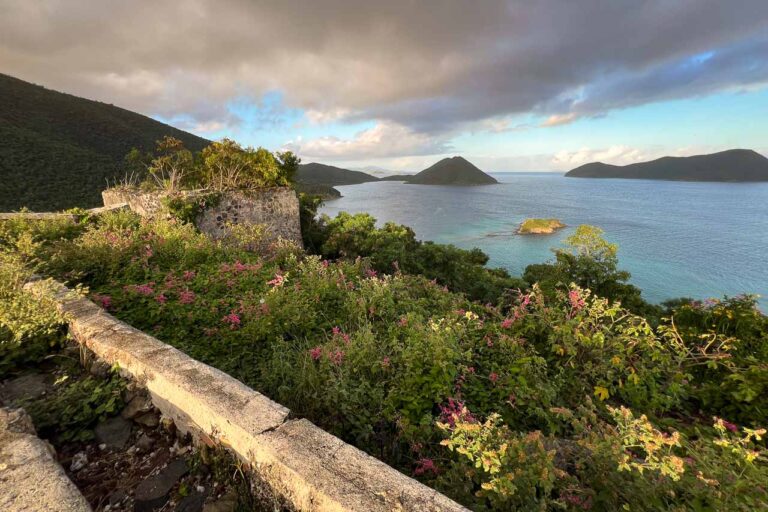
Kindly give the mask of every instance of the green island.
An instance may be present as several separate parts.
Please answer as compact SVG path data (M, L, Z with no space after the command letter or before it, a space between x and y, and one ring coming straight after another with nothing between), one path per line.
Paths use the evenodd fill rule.
M212 240L198 231L187 214L146 219L126 210L72 220L16 218L0 222L0 372L11 376L62 356L68 345L62 319L53 308L33 299L21 288L34 274L52 277L78 289L115 316L256 389L337 436L474 510L757 510L768 505L768 462L764 438L768 415L768 320L756 307L755 296L700 300L680 299L660 305L648 304L619 265L616 246L605 241L599 228L579 225L548 262L528 266L520 277L488 266L484 252L417 240L411 228L389 222L379 228L370 214L317 216L318 198L302 195L302 246L278 243L261 252L245 250L254 231L235 239ZM149 159L141 188L271 187L289 184L299 161L294 156L244 148L230 141L213 144L198 154L187 151L178 140L165 139ZM97 418L120 412L112 406L60 425L48 420L50 434L58 439L88 434ZM108 389L91 394L97 402L114 393ZM31 409L45 418L51 410Z
M552 234L557 230L566 227L560 220L553 218L528 218L521 223L517 231L518 234Z

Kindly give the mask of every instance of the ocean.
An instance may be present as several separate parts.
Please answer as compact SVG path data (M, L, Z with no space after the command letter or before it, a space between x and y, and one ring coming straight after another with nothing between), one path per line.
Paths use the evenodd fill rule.
M591 224L603 228L605 238L619 245L619 267L632 273L631 282L641 288L646 299L657 303L670 298L685 296L700 299L745 293L760 294L760 310L768 312L768 183L716 183L639 180L565 178L561 173L492 173L500 185L465 187L410 185L398 182L378 182L336 187L343 194L342 198L326 202L321 211L333 217L340 211L371 213L380 223L391 221L411 226L419 239L452 244L464 248L478 247L490 256L489 266L501 267L518 276L528 264L552 260L554 248L580 224ZM523 236L514 234L518 224L528 217L556 217L569 226L553 235Z

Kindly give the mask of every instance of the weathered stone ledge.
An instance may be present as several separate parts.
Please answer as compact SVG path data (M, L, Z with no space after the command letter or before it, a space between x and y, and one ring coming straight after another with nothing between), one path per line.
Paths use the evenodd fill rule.
M91 507L54 458L52 450L48 444L37 437L30 417L21 409L0 408L0 510L10 512L31 512L35 511L58 512L91 512Z
M462 511L466 509L434 490L406 476L380 461L347 444L304 419L290 419L288 409L274 402L228 375L193 359L174 348L116 319L87 299L76 296L61 284L38 281L27 285L28 290L39 295L53 295L61 312L65 314L73 337L106 362L119 365L122 371L146 387L151 394L154 404L180 428L191 432L200 439L210 439L222 443L251 465L262 480L298 510L319 511Z

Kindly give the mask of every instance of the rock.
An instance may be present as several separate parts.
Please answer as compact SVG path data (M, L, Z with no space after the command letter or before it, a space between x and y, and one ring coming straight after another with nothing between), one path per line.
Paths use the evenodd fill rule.
M142 425L152 428L157 427L160 423L160 418L158 412L149 412L140 415L135 418L134 417L134 421Z
M88 463L87 453L82 451L75 454L72 459L70 467L70 471L76 472L84 468Z
M24 399L35 399L40 397L49 389L50 377L45 374L28 374L8 381L3 385L0 396L5 403L14 403Z
M89 369L89 373L94 376L102 378L106 378L108 376L110 369L110 365L102 361L98 360L94 360L91 364Z
M128 497L127 493L123 490L116 490L109 495L108 502L110 507L114 508L124 501Z
M176 512L202 512L206 497L203 492L196 491L180 500L175 509Z
M201 512L232 512L236 510L238 502L237 493L233 490L229 490L217 500L211 503L205 504Z
M131 434L132 423L119 416L107 420L97 425L95 429L95 435L98 442L107 445L107 448L118 450L122 450L125 446Z
M150 476L143 480L137 487L134 496L134 512L149 512L157 510L163 507L168 500L169 494L171 490L177 483L188 471L187 462L183 459L176 459L158 473Z
M149 452L156 441L151 437L146 434L142 434L137 441L135 445L137 449L143 452Z
M144 413L151 411L153 406L150 397L140 394L133 396L121 413L121 416L126 419L132 419Z

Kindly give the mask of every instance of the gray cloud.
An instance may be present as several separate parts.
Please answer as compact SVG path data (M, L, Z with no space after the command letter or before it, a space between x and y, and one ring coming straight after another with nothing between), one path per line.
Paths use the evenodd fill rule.
M216 0L160 1L75 0L57 1L0 0L0 71L55 88L168 118L187 118L191 124L237 123L227 106L234 98L258 101L266 92L281 91L287 107L312 110L318 118L375 119L419 133L445 134L501 116L532 112L551 119L550 126L581 115L600 115L612 109L666 99L691 96L768 81L768 3L764 0L659 0L647 1L549 0L508 2L499 0L476 2L455 0L429 1L396 0L374 3L349 0L277 1Z

